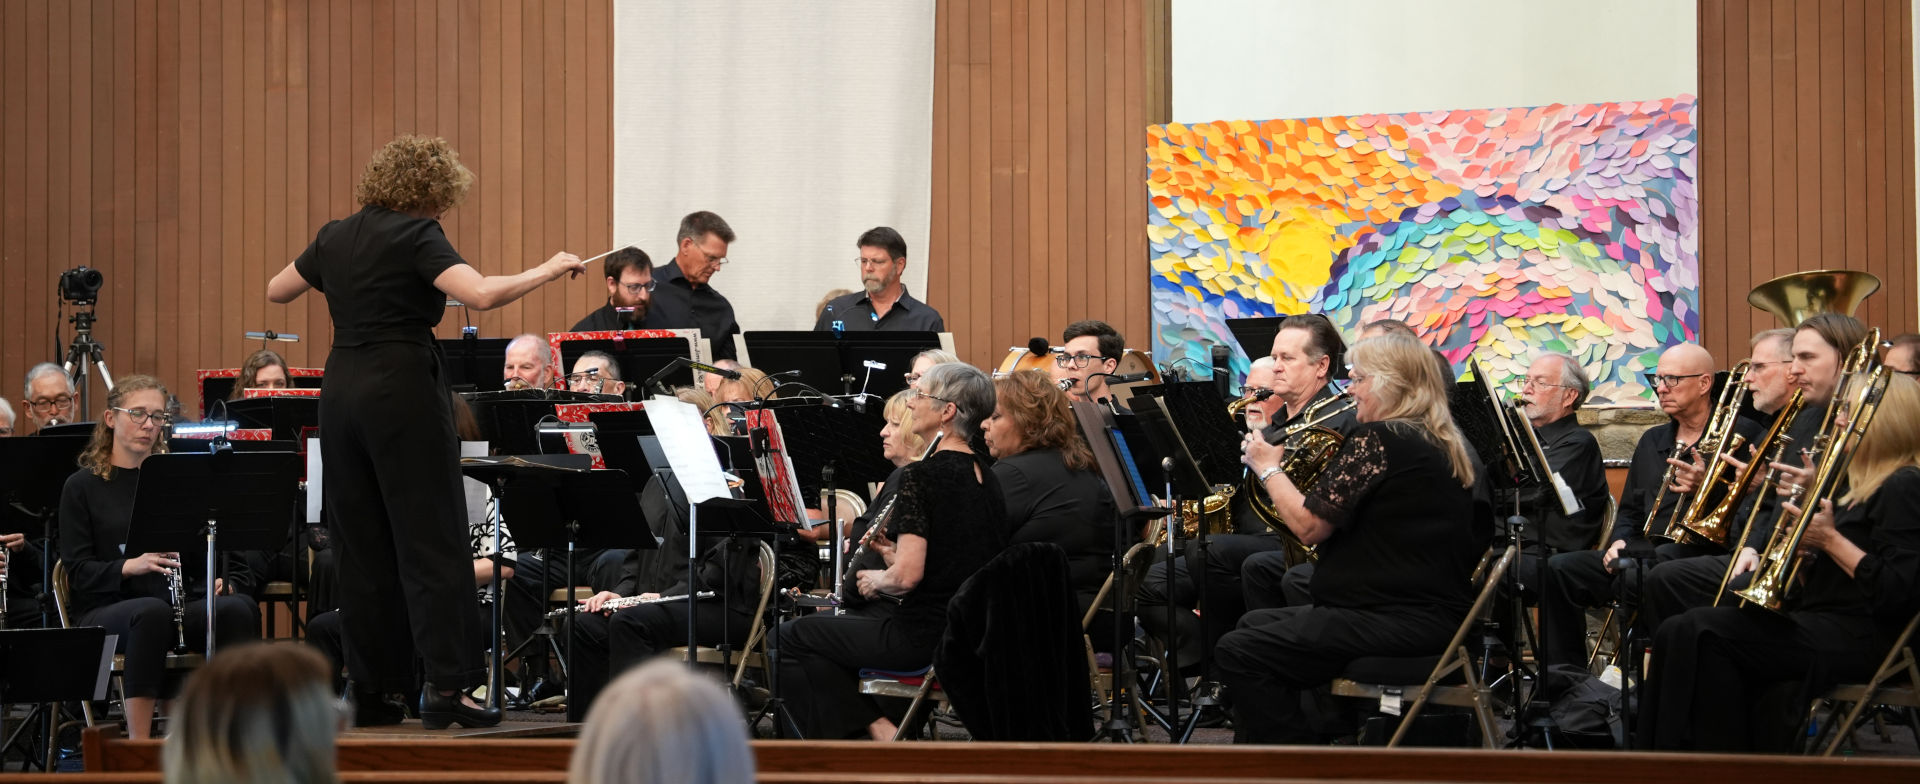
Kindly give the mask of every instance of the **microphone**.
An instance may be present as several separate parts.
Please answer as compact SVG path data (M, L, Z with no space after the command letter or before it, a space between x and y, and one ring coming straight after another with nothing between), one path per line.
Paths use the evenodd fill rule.
M660 394L672 394L661 382L664 378L675 370L684 367L688 367L710 373L714 373L730 380L737 380L742 376L738 371L730 370L703 363L697 362L687 357L676 357L664 367L646 379L640 387L645 388L656 388Z
M1050 346L1046 338L1037 336L1030 339L1027 343L1027 349L1029 353L1035 356L1047 356L1051 350Z
M1098 376L1107 377L1109 384L1120 384L1131 383L1149 379L1153 376L1151 372L1142 372L1127 374L1101 373L1090 374L1089 378Z
M1056 382L1059 389L1064 392L1072 389L1078 383L1078 379L1069 377L1060 380Z

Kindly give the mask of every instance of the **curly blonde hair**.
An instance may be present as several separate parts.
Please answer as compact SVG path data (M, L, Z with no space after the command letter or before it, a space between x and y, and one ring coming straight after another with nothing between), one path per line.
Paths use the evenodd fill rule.
M96 421L89 443L78 458L78 464L103 479L111 479L115 470L111 462L113 443L113 429L108 423L112 412L108 411ZM158 392L163 400L171 397L165 386L156 378L146 375L132 375L121 378L109 393L107 403L109 408L123 407L127 397L134 392L152 390ZM163 431L155 442L152 454L162 454L167 452L167 434Z
M375 206L402 213L437 215L459 204L466 196L474 181L474 175L460 163L458 154L444 138L404 135L388 143L370 159L354 192L356 201L364 205Z

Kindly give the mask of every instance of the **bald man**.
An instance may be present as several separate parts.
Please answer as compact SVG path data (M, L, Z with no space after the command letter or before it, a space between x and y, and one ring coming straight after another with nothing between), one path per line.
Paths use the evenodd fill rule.
M1546 668L1561 664L1582 665L1586 660L1584 608L1603 606L1617 596L1624 603L1638 603L1641 574L1636 568L1623 575L1613 567L1631 542L1639 543L1649 534L1644 525L1650 520L1663 527L1680 498L1680 493L1659 491L1677 442L1690 446L1700 440L1711 412L1715 362L1709 351L1696 344L1681 344L1665 351L1658 360L1654 384L1661 410L1670 417L1670 422L1648 429L1637 443L1605 552L1586 550L1558 554L1548 559L1540 606L1543 632L1542 663ZM1634 551L1651 550L1635 546Z
M549 368L550 352L548 344L538 336L531 334L523 334L511 340L505 353L503 380L507 389L547 389L552 381L552 373Z

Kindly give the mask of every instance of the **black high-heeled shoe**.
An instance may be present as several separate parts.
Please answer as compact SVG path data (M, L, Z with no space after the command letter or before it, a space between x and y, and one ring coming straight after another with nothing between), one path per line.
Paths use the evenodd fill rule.
M498 726L502 719L502 711L498 708L477 708L468 706L460 700L462 693L443 694L430 683L423 688L421 697L420 718L424 728L430 730L444 729L455 722L466 728L482 728Z

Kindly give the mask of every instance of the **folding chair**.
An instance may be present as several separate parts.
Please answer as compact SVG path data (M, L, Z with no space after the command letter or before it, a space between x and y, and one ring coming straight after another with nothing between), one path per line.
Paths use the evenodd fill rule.
M1098 612L1105 607L1114 587L1113 575L1109 574L1082 620L1082 630L1092 689L1102 704L1111 704L1112 680L1115 668L1100 668L1088 628ZM1125 582L1121 587L1121 602L1129 611L1135 607L1137 592L1156 551L1149 542L1139 542L1130 547L1124 555L1122 568ZM1122 656L1125 652L1112 652L1113 657ZM1138 690L1134 690L1135 700L1139 699Z
M1485 684L1477 675L1464 643L1475 626L1483 621L1503 576L1517 555L1510 545L1486 575L1475 602L1450 641L1440 654L1422 657L1365 657L1350 663L1341 677L1332 681L1332 693L1336 696L1366 699L1378 703L1385 697L1414 693L1388 746L1397 747L1427 703L1472 708L1486 748L1494 748L1498 729L1490 707L1493 698ZM1442 685L1456 675L1465 681L1465 685ZM1424 681L1415 681L1422 672L1426 673Z
M1920 724L1914 723L1920 716L1914 712L1920 708L1920 671L1911 642L1920 621L1920 614L1916 614L1895 641L1879 668L1866 684L1837 685L1823 697L1834 705L1819 735L1809 743L1809 750L1820 747L1818 742L1832 734L1820 756L1832 756L1853 733L1866 707L1870 705L1889 705L1907 709L1910 726L1920 741ZM1818 714L1822 700L1816 700L1809 712L1809 722ZM1852 704L1843 721L1836 721L1842 706ZM1888 683L1904 673L1905 682Z
M859 674L859 693L877 696L901 698L912 700L905 715L896 727L893 740L904 740L918 734L931 712L923 714L922 707L929 701L935 702L935 708L944 708L950 704L945 692L940 688L934 668L930 665L925 669L909 672L901 672L872 669L862 669Z
M52 593L58 618L62 628L74 628L69 616L69 584L64 562L56 561L52 569ZM178 654L170 652L166 655L164 667L167 671L195 669L205 662L202 654L190 653ZM122 693L121 681L124 670L124 654L115 654L111 669L111 690L116 695ZM81 706L86 726L94 726L96 722L91 702L82 702Z
M777 565L774 550L767 542L758 542L760 574L758 604L754 614L749 635L744 644L730 650L734 671L731 677L732 684L738 687L748 666L764 670L766 666L763 646L766 629L764 621L777 580ZM729 661L729 653L714 647L700 646L694 655L699 663L722 665ZM672 649L672 654L684 660L688 654L685 645Z

